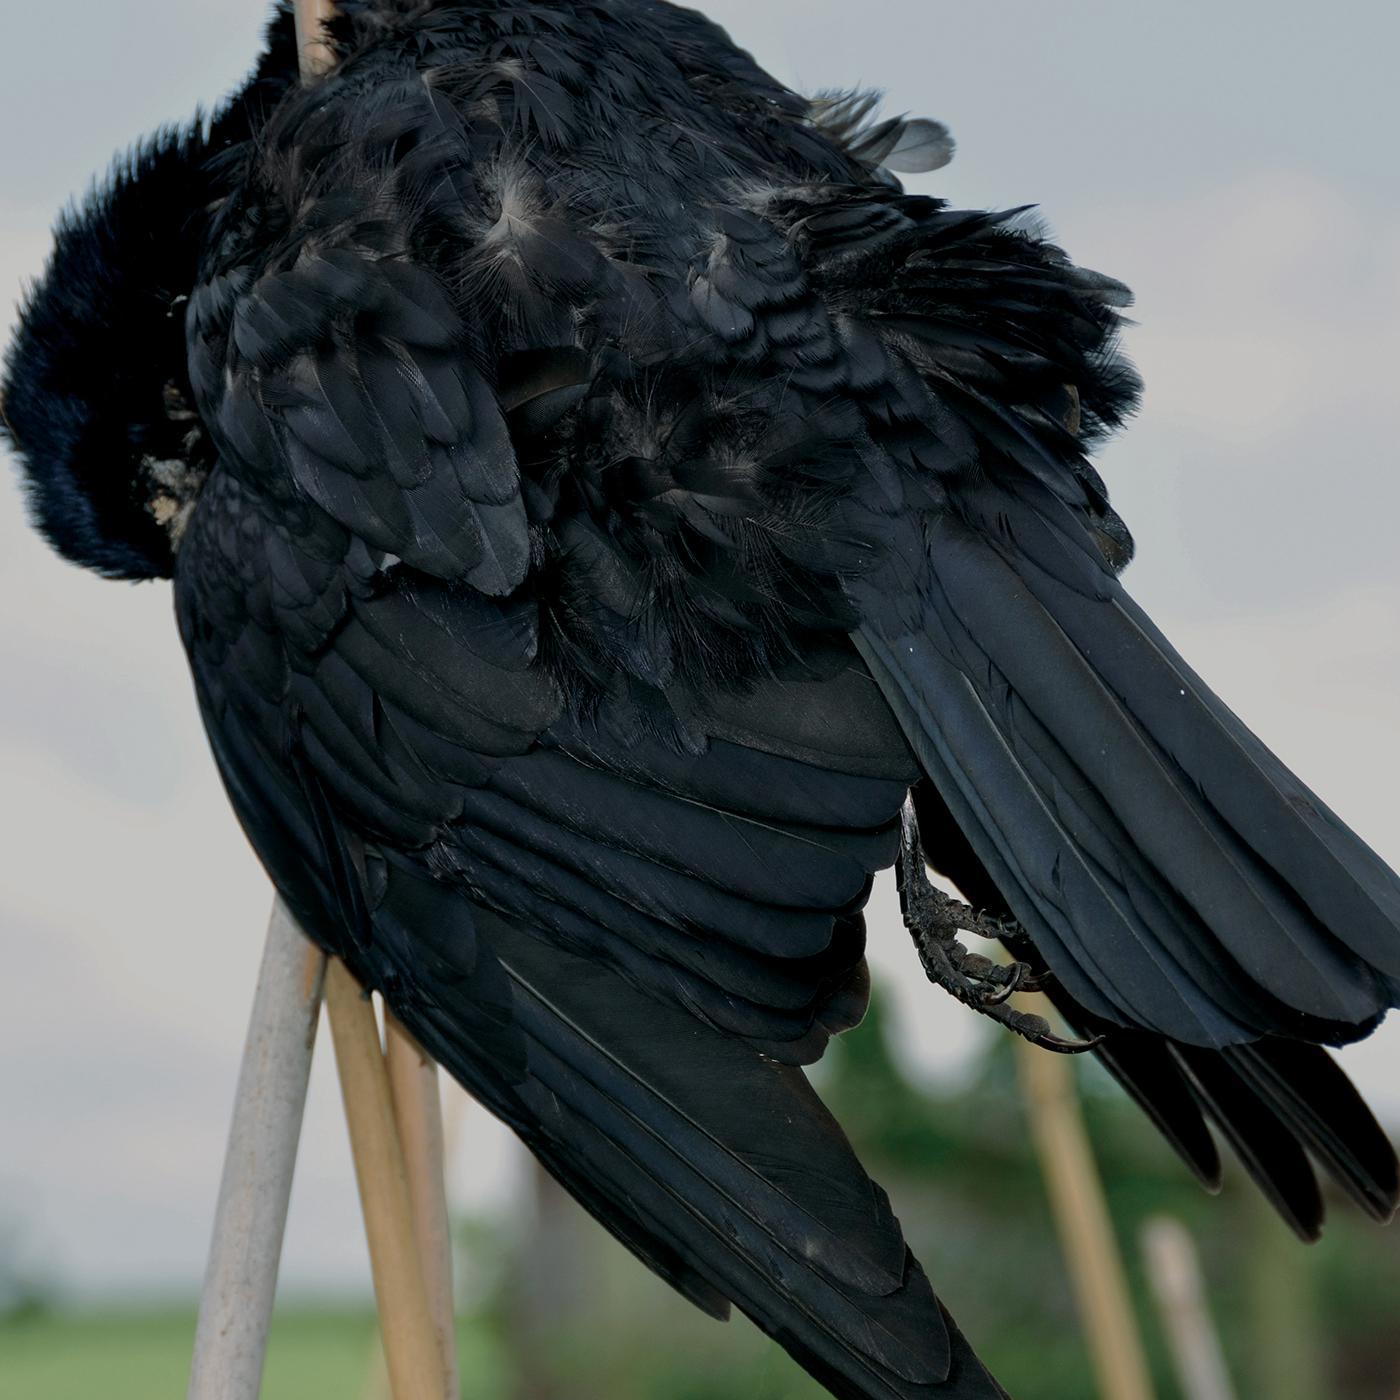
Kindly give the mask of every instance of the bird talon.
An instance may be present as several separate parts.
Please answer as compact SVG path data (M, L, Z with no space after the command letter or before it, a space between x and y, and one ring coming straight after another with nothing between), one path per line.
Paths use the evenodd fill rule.
M970 952L956 937L963 929L990 938L1012 939L1025 934L1015 923L978 912L938 891L928 879L912 801L907 799L902 816L901 849L896 870L905 925L913 936L927 977L960 1001L1040 1047L1060 1054L1078 1054L1093 1049L1102 1039L1071 1039L1055 1034L1047 1018L1012 1007L1010 1000L1017 992L1038 992L1050 979L1050 973L1036 973L1024 960L1001 965L981 954Z
M1092 1050L1103 1042L1104 1036L1096 1036L1089 1038L1067 1038L1053 1034L1034 1042L1042 1048L1061 1054L1078 1055Z
M1017 982L1009 981L1003 985L992 990L983 998L982 1005L986 1007L996 1007L1004 1004L1021 988Z

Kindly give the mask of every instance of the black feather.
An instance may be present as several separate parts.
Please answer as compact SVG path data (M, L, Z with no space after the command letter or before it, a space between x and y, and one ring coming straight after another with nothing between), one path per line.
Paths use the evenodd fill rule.
M894 1215L797 1069L866 1008L863 907L875 872L893 860L901 801L914 783L930 852L978 902L1020 921L1008 940L1205 1184L1219 1182L1213 1122L1298 1232L1313 1236L1322 1218L1310 1153L1374 1216L1394 1209L1395 1154L1320 1044L1358 1039L1400 994L1400 885L1189 673L1116 581L1133 546L1084 450L1131 413L1138 385L1115 349L1125 288L1075 267L1022 212L960 211L903 193L892 170L936 170L953 149L937 123L877 118L872 97L800 99L699 15L655 0L576 6L340 0L329 76L303 89L285 4L258 74L206 133L161 139L65 225L9 358L5 408L41 525L69 556L114 575L175 574L177 615L216 758L239 816L288 905L622 1242L709 1313L739 1305L837 1395L871 1400L1000 1396L906 1248Z

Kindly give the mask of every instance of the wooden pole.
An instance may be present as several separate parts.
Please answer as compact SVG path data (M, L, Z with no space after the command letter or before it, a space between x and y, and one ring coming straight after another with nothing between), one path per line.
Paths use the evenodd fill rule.
M1206 1302L1198 1252L1189 1232L1179 1220L1159 1215L1143 1227L1142 1244L1157 1305L1172 1350L1177 1373L1185 1400L1235 1400L1220 1341Z
M1080 1112L1069 1058L1017 1041L1020 1072L1032 1130L1096 1372L1101 1400L1152 1400L1153 1391L1099 1177Z
M386 1056L395 1117L404 1156L415 1236L422 1267L432 1320L438 1337L446 1400L457 1400L460 1394L453 1287L451 1237L444 1174L445 1150L442 1108L437 1066L393 1016L386 1012L385 1027Z
M238 1083L196 1333L188 1400L255 1400L259 1394L326 967L325 955L309 944L280 899L274 903Z
M386 1060L395 1117L403 1150L418 1253L423 1266L430 1308L441 1354L444 1395L453 1400L460 1396L450 1228L444 1171L449 1154L436 1066L391 1013L385 1013ZM361 1400L389 1400L391 1390L382 1341L376 1336L373 1356Z
M327 973L325 998L335 1048L365 1224L393 1400L434 1400L444 1393L443 1364L415 1239L406 1168L395 1122L384 1053L370 1000L342 963L333 959Z
M334 52L325 37L325 26L334 13L333 0L295 0L295 29L301 76L306 83L323 74L334 64Z

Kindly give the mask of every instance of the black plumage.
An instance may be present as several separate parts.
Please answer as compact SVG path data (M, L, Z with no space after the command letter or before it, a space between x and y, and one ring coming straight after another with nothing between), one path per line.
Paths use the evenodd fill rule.
M1011 952L1048 975L1048 994L1208 1186L1220 1178L1213 1123L1300 1234L1321 1224L1314 1159L1378 1219L1397 1203L1395 1153L1324 1048L1366 1035L1400 993L1400 883L1243 728L1138 611L1117 580L1133 546L1085 452L1133 408L1138 384L1115 348L1124 288L1073 266L1023 215L960 211L903 193L892 170L937 168L952 151L937 123L874 120L869 100L791 94L699 15L651 0L429 4L345 0L334 27L338 66L314 89L297 87L289 14L279 10L259 73L208 128L157 139L66 224L10 353L4 411L41 527L68 557L119 577L171 576L200 705L233 804L276 885L309 932L350 966L593 1214L669 1282L713 1314L736 1302L839 1396L1000 1395L934 1297L890 1209L800 1071L866 1006L862 911L874 875L896 859L901 806L912 787L927 853L977 905L1005 917Z

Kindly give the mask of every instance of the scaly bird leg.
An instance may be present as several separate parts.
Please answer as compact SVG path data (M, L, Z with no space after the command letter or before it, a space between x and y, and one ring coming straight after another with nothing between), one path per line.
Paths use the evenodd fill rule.
M913 938L928 978L958 1000L1037 1045L1059 1053L1080 1053L1093 1047L1098 1041L1069 1039L1055 1035L1045 1017L1021 1011L1007 1003L1015 991L1038 991L1042 982L1025 962L1002 964L967 950L957 938L961 930L996 941L1020 929L941 893L928 878L912 797L906 799L901 816L901 849L897 864L897 879L904 921Z

